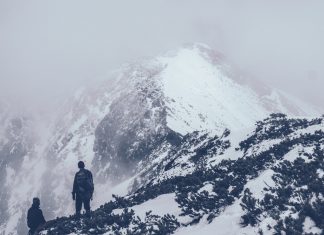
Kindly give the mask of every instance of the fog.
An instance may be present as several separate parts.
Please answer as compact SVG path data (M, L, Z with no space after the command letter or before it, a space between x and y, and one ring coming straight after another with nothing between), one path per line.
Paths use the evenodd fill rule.
M324 110L324 94L322 90L324 83L324 2L320 0L316 1L276 0L272 1L190 0L148 0L124 1L98 0L94 1L74 0L29 0L0 0L0 99L13 101L15 105L43 110L50 109L59 101L69 96L75 88L85 83L91 83L104 78L108 71L125 63L145 57L151 57L190 42L202 42L223 53L231 63L246 73L269 84L285 90L306 101L319 106Z

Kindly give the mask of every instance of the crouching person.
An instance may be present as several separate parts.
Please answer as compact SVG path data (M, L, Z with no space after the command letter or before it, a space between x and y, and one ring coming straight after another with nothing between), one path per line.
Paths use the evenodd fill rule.
M43 215L42 211L40 208L40 199L38 198L33 198L33 202L31 207L28 211L27 216L27 224L30 229L29 231L29 235L36 235L45 224L46 222Z

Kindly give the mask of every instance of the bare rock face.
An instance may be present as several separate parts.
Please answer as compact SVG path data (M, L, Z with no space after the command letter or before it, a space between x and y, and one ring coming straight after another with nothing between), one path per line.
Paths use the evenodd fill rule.
M151 153L155 149L164 141L175 142L181 136L169 128L166 121L167 113L164 96L159 79L158 80L159 71L151 71L144 68L137 68L132 71L133 76L129 79L128 89L120 94L120 96L112 102L109 112L98 125L95 132L95 138L94 148L95 156L93 163L99 172L102 179L109 179L117 182L134 174L138 162L147 158Z

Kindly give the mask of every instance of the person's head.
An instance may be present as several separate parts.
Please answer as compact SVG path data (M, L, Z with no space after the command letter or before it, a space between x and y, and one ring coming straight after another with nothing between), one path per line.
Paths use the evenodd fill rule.
M83 169L85 168L85 165L83 161L79 161L78 164L78 168Z
M36 197L34 198L33 199L33 206L38 207L40 206L40 199Z

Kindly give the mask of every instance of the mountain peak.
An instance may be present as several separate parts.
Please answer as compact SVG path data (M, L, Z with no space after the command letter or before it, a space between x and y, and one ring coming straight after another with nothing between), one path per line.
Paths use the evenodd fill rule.
M191 44L152 59L128 65L114 72L105 82L81 89L61 108L56 120L51 127L41 143L36 143L32 135L27 133L26 138L16 144L21 147L23 143L33 143L12 157L12 143L0 145L0 152L8 163L0 159L1 183L8 186L7 194L2 195L0 206L4 212L0 219L1 224L7 223L5 230L15 234L15 226L23 231L25 226L21 211L28 206L29 200L16 200L17 189L24 188L28 197L41 194L42 204L46 206L45 214L50 218L73 213L73 205L70 198L71 187L76 167L76 161L84 160L87 167L93 171L96 184L95 207L100 206L111 199L112 192L124 195L130 192L136 192L140 201L141 193L148 189L140 187L171 179L160 189L169 192L173 184L172 177L186 177L204 165L206 173L224 160L231 159L230 166L241 166L233 161L239 156L245 156L245 152L240 149L239 141L243 141L243 146L254 143L255 138L283 137L291 132L290 128L300 125L319 125L318 120L310 121L271 117L266 122L274 122L269 133L252 133L252 137L244 141L249 131L254 129L256 124L274 112L281 112L290 115L317 115L308 106L276 89L270 88L266 94L261 94L252 86L238 82L237 76L223 58L221 54L202 44ZM194 182L197 176L191 174L187 183ZM268 131L268 126L257 126L257 131L263 130ZM257 144L248 149L256 150L265 146ZM145 200L151 199L155 192L149 191ZM206 184L201 192L210 190L211 185ZM33 121L30 129L40 131ZM174 220L168 217L162 219L173 224ZM276 133L277 125L280 129L280 134ZM2 128L0 132L5 133L7 128ZM15 168L10 165L20 166Z
M163 91L168 109L168 116L167 120L170 128L182 134L188 133L194 130L208 129L221 133L225 127L233 129L251 127L256 121L264 118L272 112L282 112L292 115L314 115L318 113L309 110L306 106L287 95L274 89L270 89L272 95L260 95L258 91L253 87L249 87L245 84L239 84L231 71L231 67L224 62L223 56L204 44L190 44L179 49L175 52L171 52L157 58L157 60L163 68L157 76L161 81Z

